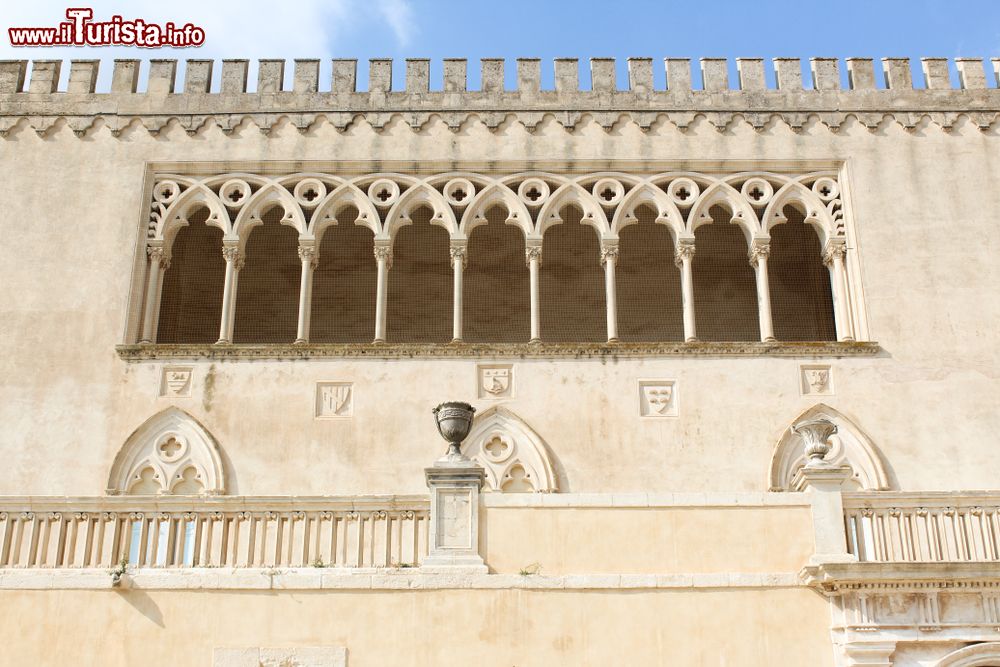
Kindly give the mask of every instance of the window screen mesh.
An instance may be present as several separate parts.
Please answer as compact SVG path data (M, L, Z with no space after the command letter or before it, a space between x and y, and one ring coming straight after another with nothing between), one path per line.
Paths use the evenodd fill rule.
M393 246L393 263L389 273L387 301L387 338L389 342L449 342L452 337L452 302L453 276L450 260L450 236L444 228L429 224L431 210L422 208L412 214L412 224L404 226L397 232Z
M279 223L284 211L275 206L262 216L263 224L252 230L246 243L244 268L239 272L233 336L233 343L291 343L296 339L297 330L299 287L301 267L298 255L298 233L294 228Z
M467 249L467 264L463 274L463 339L470 342L527 342L530 337L530 290L529 273L525 261L525 240L520 228L504 223L508 212L495 206L487 212L488 224L476 228L470 233Z
M598 342L607 340L606 313L604 293L604 270L600 262L599 240L595 230L580 223L581 213L573 208L565 208L560 212L563 222L550 227L544 235L540 286L540 333L543 341L566 342Z
M732 215L720 207L714 207L709 211L714 223L701 226L695 231L696 249L692 265L697 336L703 341L760 341L755 273L748 259L748 243L739 225L728 223Z
M777 225L770 231L771 249L768 265L768 273L774 334L777 340L792 341L831 341L836 339L836 332L829 270L823 264L819 236L813 228L803 222L804 216L791 205L783 209L788 222Z
M636 212L639 223L626 226L620 233L618 262L616 266L616 285L619 339L628 342L657 341L682 341L684 333L680 271L674 263L674 242L666 225L654 223L655 214L649 207L642 207Z
M311 314L310 341L320 343L370 343L374 337L377 279L377 266L373 253L373 233L368 228L353 224L357 209L339 214L340 223L326 229L320 242L318 266L314 269Z
M222 254L222 230L204 224L209 210L204 209L191 216L189 225L180 229L172 245L170 267L164 272L157 335L157 343L215 343L219 337L225 273L225 261Z

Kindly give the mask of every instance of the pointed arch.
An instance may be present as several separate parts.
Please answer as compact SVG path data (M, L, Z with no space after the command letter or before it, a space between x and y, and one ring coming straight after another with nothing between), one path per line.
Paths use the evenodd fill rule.
M507 185L500 183L492 183L479 192L463 214L459 225L459 229L465 237L469 237L473 229L489 222L487 215L490 210L498 206L505 209L507 213L505 223L519 228L526 239L532 237L534 231L531 216L527 208L514 192Z
M792 487L792 481L796 473L806 462L805 445L801 437L792 431L793 426L803 421L815 419L827 419L837 426L837 432L829 439L833 447L823 461L836 466L848 465L853 471L852 481L847 482L857 490L871 491L888 490L890 485L886 462L869 437L850 419L835 409L820 402L806 410L791 422L782 434L772 455L769 479L769 491L789 491Z
M464 454L480 463L485 468L488 488L495 492L522 492L549 493L559 491L553 458L548 448L539 435L518 416L502 407L496 405L476 417L462 448Z
M678 207L666 194L662 189L650 183L642 183L627 193L616 210L611 223L611 232L620 236L622 229L639 221L636 211L644 205L650 206L656 213L655 223L664 225L669 229L675 245L679 237L684 235L685 231L683 217Z
M391 208L386 216L385 224L379 238L395 239L396 234L401 227L412 223L411 217L412 213L423 207L429 207L432 212L430 224L441 226L446 230L451 238L457 238L462 237L453 211L441 193L425 182L421 182L414 185L405 191Z
M716 182L707 188L693 207L688 218L688 224L689 232L693 234L698 227L715 222L710 212L713 207L720 206L728 211L731 215L730 223L739 225L747 240L748 248L752 239L756 236L760 236L760 224L753 209L738 191L728 184L723 182Z
M223 203L213 191L203 183L193 183L182 193L181 193L165 212L159 225L154 234L154 238L163 240L168 251L179 230L189 224L189 218L198 211L204 208L209 212L205 221L206 225L217 227L226 235L230 235L232 227L229 214Z
M348 182L340 185L331 192L320 202L312 215L309 227L309 234L319 242L325 229L329 226L338 223L337 217L345 208L353 206L358 212L353 224L367 227L377 236L381 230L379 214L372 202L364 192L353 183Z
M300 236L306 234L306 224L303 212L291 193L281 186L275 183L269 183L253 194L242 207L233 224L230 238L237 237L241 250L245 250L246 243L252 229L262 224L264 214L274 207L282 208L283 214L279 222L283 225L288 225L297 231Z
M155 489L156 494L172 494L178 492L188 493L199 487L201 494L217 495L226 493L226 479L219 445L209 431L190 415L181 409L171 406L151 417L131 434L117 454L111 468L106 490L107 495L146 494Z
M762 218L762 226L765 232L769 233L774 226L788 222L788 218L784 214L785 207L790 205L802 214L804 223L811 225L816 231L820 239L821 246L825 246L829 238L836 235L836 224L826 207L816 194L807 188L799 181L791 181L782 186L774 195L764 211Z
M934 665L936 667L993 667L1000 664L1000 642L985 642L964 647L948 654Z
M602 207L589 192L576 182L567 182L562 185L553 193L540 210L537 219L538 237L543 237L548 228L562 222L561 212L564 207L571 206L578 209L581 214L581 223L593 227L599 239L613 238L609 223Z

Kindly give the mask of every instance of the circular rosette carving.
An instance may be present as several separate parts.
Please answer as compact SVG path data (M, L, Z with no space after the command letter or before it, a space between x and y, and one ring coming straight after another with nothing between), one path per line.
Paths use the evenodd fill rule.
M299 182L293 189L293 196L300 205L306 208L311 208L315 206L325 197L327 190L325 184L321 181L315 178L306 178Z
M459 207L464 207L472 200L475 195L476 190L472 182L467 179L461 178L450 180L445 186L444 191L444 195L449 204Z
M247 201L251 193L251 189L248 183L239 179L232 179L222 184L219 193L220 198L226 206L233 208L239 208Z
M696 182L689 178L684 177L673 180L667 188L667 194L674 203L679 206L691 206L699 196L700 192L700 188Z
M602 178L595 183L592 190L592 193L602 206L614 206L620 202L625 192L624 187L619 181L609 178Z
M160 440L155 449L157 456L164 462L170 463L180 460L187 452L188 448L187 443L183 437L175 434L168 434Z
M177 199L180 192L180 187L175 181L167 180L158 182L154 185L153 194L154 201L161 204L168 205Z
M369 187L367 193L370 200L377 206L390 206L396 202L399 197L400 189L397 183L388 179L376 179Z
M514 444L509 437L507 437L500 433L495 433L488 437L483 445L483 456L490 461L494 463L501 463L509 459L513 454L515 450Z
M741 189L742 196L750 202L754 206L761 206L767 204L773 196L774 192L773 186L767 181L761 178L754 177L747 180L743 185Z
M824 202L829 202L835 199L839 194L839 185L835 180L829 177L821 177L815 181L812 187L813 192Z
M548 184L543 180L536 178L528 178L519 185L517 192L518 196L525 205L532 206L539 206L545 203L549 197L551 192Z

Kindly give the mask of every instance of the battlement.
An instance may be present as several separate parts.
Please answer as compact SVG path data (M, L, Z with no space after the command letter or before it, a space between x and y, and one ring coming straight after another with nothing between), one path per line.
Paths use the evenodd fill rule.
M614 58L590 58L590 88L582 88L578 58L559 58L552 61L554 88L542 89L542 60L524 57L516 60L516 89L506 88L507 62L503 59L482 59L479 90L470 90L467 59L444 59L440 89L431 90L431 60L406 59L404 86L394 85L392 59L371 59L366 90L359 90L357 59L333 59L331 78L321 86L319 59L294 60L290 91L285 87L286 60L259 60L255 90L249 91L250 60L228 60L187 60L182 82L178 81L178 60L151 59L140 82L140 60L115 60L109 90L97 90L100 60L72 60L65 91L59 85L63 61L32 60L16 60L0 61L0 136L24 117L42 134L60 117L80 134L101 116L115 133L137 117L154 133L172 118L193 133L211 117L227 132L248 116L265 132L282 113L304 130L322 113L341 130L360 113L378 130L395 114L403 114L413 127L424 125L432 114L439 114L453 131L474 113L492 130L512 112L531 131L547 112L565 127L572 127L583 113L589 113L606 129L626 113L645 130L662 113L682 129L700 112L719 128L739 114L760 130L776 113L795 129L813 114L834 130L850 114L872 129L888 114L908 129L925 117L947 129L963 114L985 131L1000 118L1000 59L954 58L958 87L952 87L952 63L946 58L921 58L923 81L915 83L910 58L881 58L884 87L877 85L874 58L810 58L811 77L803 77L802 61L794 57L773 59L773 88L762 58L736 58L736 77L730 77L730 62L722 58L664 58L666 87L657 87L653 58L628 58L627 81L619 81ZM847 88L842 87L841 65L846 69Z

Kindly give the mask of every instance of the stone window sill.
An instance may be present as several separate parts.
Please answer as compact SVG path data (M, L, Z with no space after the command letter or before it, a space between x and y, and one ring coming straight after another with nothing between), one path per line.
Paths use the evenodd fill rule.
M501 344L457 343L438 344L416 343L315 344L129 344L116 346L117 356L126 361L193 359L230 360L253 359L368 358L381 359L404 358L542 358L563 359L580 358L695 357L873 357L882 351L877 342L687 342L625 343L542 343Z

